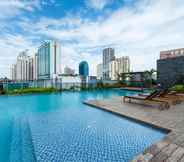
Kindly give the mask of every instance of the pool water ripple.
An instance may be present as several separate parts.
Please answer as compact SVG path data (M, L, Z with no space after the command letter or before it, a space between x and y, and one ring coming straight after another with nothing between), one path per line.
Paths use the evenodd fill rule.
M1 114L5 113L12 117L13 117L12 134L11 144L9 148L10 153L5 155L8 156L11 162L16 161L22 162L26 161L35 162L35 161L42 162L117 162L127 162L153 143L159 140L165 136L165 133L140 123L136 123L125 118L114 115L108 112L92 108L81 103L86 99L105 98L133 93L128 91L108 90L104 91L82 92L70 93L72 92L67 92L55 94L33 95L10 97L1 97L2 102L0 104L3 107L0 111ZM9 101L8 106L5 102Z

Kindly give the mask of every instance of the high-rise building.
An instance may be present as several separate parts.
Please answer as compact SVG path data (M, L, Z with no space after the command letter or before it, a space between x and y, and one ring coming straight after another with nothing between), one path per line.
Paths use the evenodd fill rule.
M66 66L64 69L64 74L67 75L74 75L75 74L75 70L70 68Z
M61 75L61 52L60 43L56 41L46 41L48 42L44 42L39 48L37 54L37 71L38 79L51 79L56 78L60 73Z
M89 74L89 67L87 62L86 61L82 61L81 63L80 61L79 68L79 75L85 77L87 77Z
M103 77L103 64L101 63L102 64L98 64L97 67L97 79L102 79Z
M161 51L160 54L160 59L174 58L175 57L184 56L184 48L180 48L178 49L174 49L165 51Z
M38 78L38 74L37 61L37 54L38 53L34 54L33 59L33 80L37 80Z
M108 80L110 79L109 72L109 63L114 60L115 60L115 50L112 48L105 48L103 51L103 79Z
M32 57L30 57L29 60L28 64L29 62L29 79L30 81L34 80L34 58Z
M13 64L10 69L11 76L11 80L15 81L16 79L16 64Z
M28 56L27 51L29 50L26 50L22 52L18 55L16 62L16 63L11 66L11 79L15 81L29 81L34 79L34 61L32 57Z
M119 58L118 58L113 61L112 60L109 64L109 75L111 80L116 80L118 79L118 75L122 73L126 73L130 71L130 60L128 56L124 56Z
M27 54L27 50L26 50L22 52L18 55L16 65L16 80L21 81L28 81L29 79L29 60L30 58Z

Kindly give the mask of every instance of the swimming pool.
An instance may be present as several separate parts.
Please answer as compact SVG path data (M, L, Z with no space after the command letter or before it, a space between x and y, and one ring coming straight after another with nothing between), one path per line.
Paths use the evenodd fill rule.
M0 96L0 162L35 162L36 160L40 162L92 162L119 162L117 161L125 162L129 161L136 155L143 151L148 146L164 137L165 133L148 126L138 123L129 120L98 109L92 108L86 105L82 104L82 101L89 99L96 99L105 98L134 93L134 92L118 90L103 90L99 91L68 92L49 94L28 95L18 96Z

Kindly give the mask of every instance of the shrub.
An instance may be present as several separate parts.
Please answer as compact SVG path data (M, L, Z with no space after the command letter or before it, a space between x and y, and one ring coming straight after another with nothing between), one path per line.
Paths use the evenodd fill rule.
M58 90L54 88L25 88L23 89L16 89L6 92L8 94L21 94L36 93L46 93L53 92L57 92Z
M174 86L170 89L177 92L184 93L184 85L181 85L179 84Z

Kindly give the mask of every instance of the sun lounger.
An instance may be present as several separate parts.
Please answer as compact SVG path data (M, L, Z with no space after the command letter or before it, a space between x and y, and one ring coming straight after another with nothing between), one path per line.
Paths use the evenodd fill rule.
M128 101L130 104L132 101L133 100L142 101L144 105L145 104L151 104L151 105L155 104L159 105L159 108L162 109L167 109L171 106L170 105L169 101L165 100L157 99L156 97L159 93L160 95L160 91L156 91L147 96L124 96L123 100L124 102Z
M156 96L153 96L156 98L153 98L157 100L169 102L171 105L175 105L182 102L183 100L184 102L184 97L177 95L175 94L177 93L173 93L167 89L165 90L160 90L160 94L159 92ZM139 94L140 96L144 96L145 97L150 95L147 94Z

